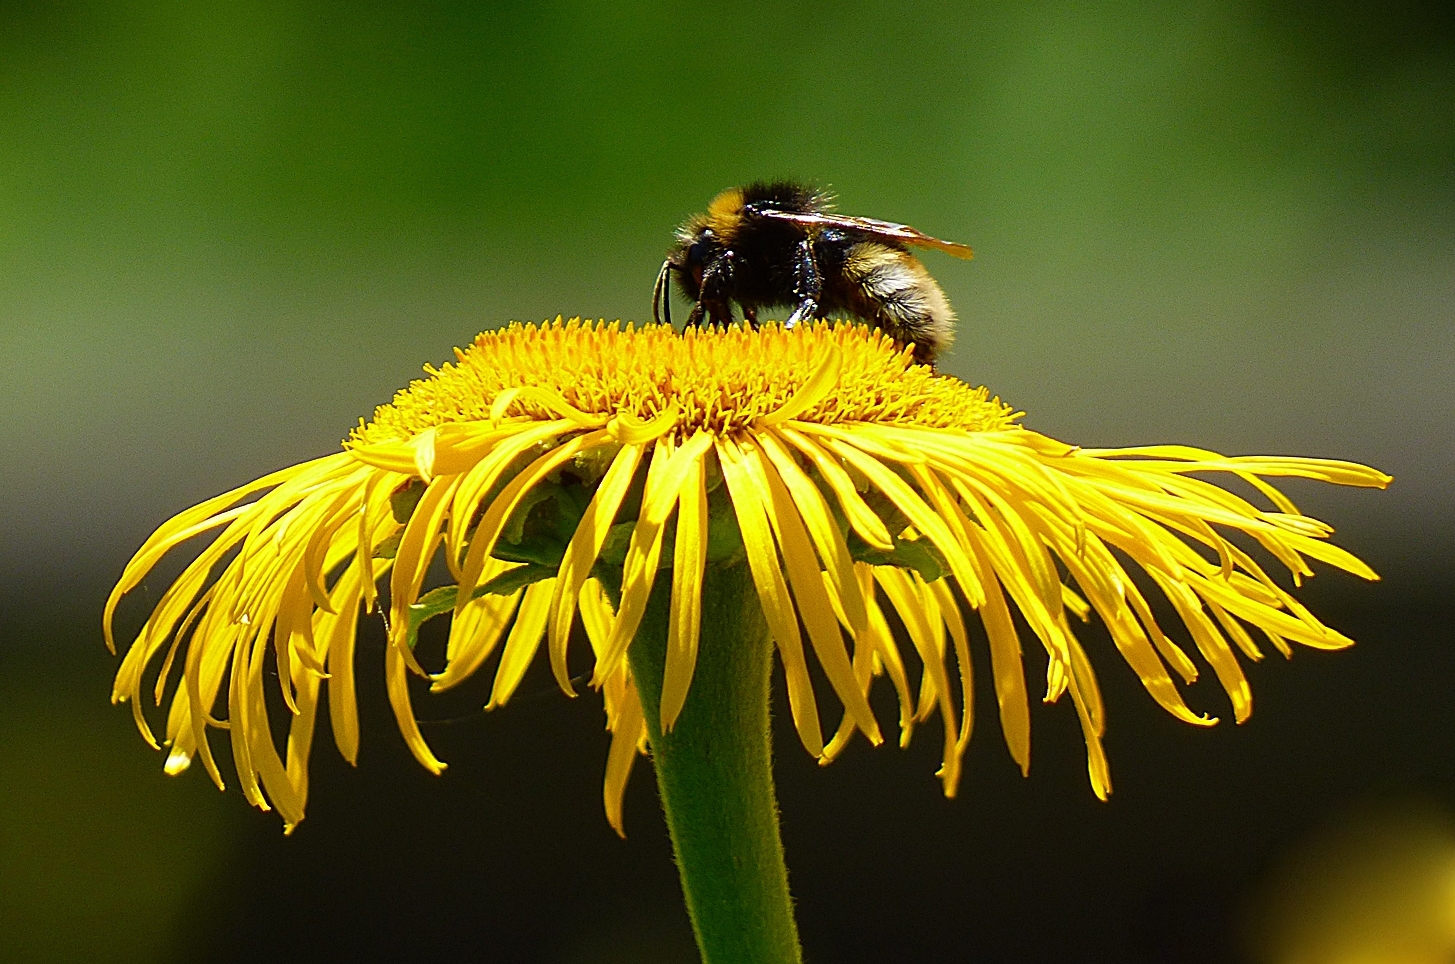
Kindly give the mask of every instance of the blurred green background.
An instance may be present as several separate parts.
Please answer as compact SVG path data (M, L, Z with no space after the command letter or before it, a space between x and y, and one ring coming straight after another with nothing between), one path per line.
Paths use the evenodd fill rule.
M1236 453L1294 453L1364 460L1397 476L1388 493L1291 486L1294 496L1387 577L1377 586L1326 573L1305 594L1358 648L1252 668L1257 711L1249 725L1195 733L1156 710L1102 638L1090 641L1108 695L1115 797L1093 800L1070 705L1035 709L1035 770L1023 782L983 718L958 801L939 797L932 736L906 750L857 748L822 771L783 734L779 767L786 842L809 960L1273 962L1265 895L1330 826L1416 811L1434 827L1455 820L1451 531L1455 524L1455 30L1444 4L1274 3L660 3L0 3L0 894L0 960L229 961L403 957L423 961L690 961L694 953L649 772L640 768L628 796L628 841L617 840L599 811L606 742L595 697L561 700L546 677L506 711L483 718L475 702L420 704L428 736L452 769L436 780L410 761L384 707L377 632L362 643L366 741L358 770L343 766L322 733L309 818L294 836L194 772L172 781L107 694L115 664L99 638L100 603L131 552L171 513L271 469L332 450L354 421L482 328L564 314L642 320L670 229L723 186L783 174L832 185L844 211L903 221L976 247L974 262L926 256L962 317L957 347L941 368L1002 394L1040 431L1086 445L1181 441ZM1196 684L1193 706L1227 716L1215 685Z

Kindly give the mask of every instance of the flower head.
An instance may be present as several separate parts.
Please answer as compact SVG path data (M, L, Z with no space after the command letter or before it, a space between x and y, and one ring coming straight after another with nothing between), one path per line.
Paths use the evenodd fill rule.
M867 695L879 676L899 695L901 742L937 712L944 724L943 791L953 796L971 728L975 635L965 615L978 612L1006 745L1024 772L1029 766L1029 708L1020 641L1027 630L1047 653L1046 702L1070 693L1086 739L1092 789L1105 798L1111 783L1101 744L1105 714L1090 659L1072 626L1095 613L1152 697L1175 717L1200 726L1217 722L1188 708L1173 677L1197 678L1183 635L1213 670L1242 722L1252 703L1238 657L1262 658L1251 629L1286 656L1292 643L1333 650L1352 642L1316 619L1246 551L1255 542L1299 580L1313 559L1374 580L1366 564L1328 542L1329 526L1303 515L1266 479L1290 476L1381 488L1389 477L1359 464L1313 459L1224 456L1178 445L1090 451L1024 429L1017 413L984 390L931 372L874 330L848 324L691 331L558 321L490 332L359 424L339 453L281 470L181 513L156 531L129 562L106 607L107 642L117 604L169 550L198 535L221 530L163 594L122 661L112 698L131 701L142 735L157 745L139 705L146 667L163 657L153 692L159 705L181 660L166 725L170 773L197 757L221 786L206 728L226 726L244 793L258 807L276 806L289 828L303 818L309 750L323 688L337 746L353 762L359 743L353 676L355 632L361 610L385 613L387 691L408 746L428 769L443 770L418 729L407 684L411 670L442 691L471 676L498 652L490 707L506 704L543 642L559 686L572 693L567 648L578 612L595 656L592 684L603 689L611 741L605 790L608 817L619 830L621 793L647 731L626 656L657 582L670 585L667 656L659 700L662 728L669 731L689 696L700 636L700 595L705 567L747 565L785 672L792 718L804 748L827 763L858 733L882 741ZM414 651L420 623L447 612L452 617L442 665L430 672ZM265 700L266 667L275 667L290 719L286 753L278 753ZM844 709L827 741L809 669L809 651ZM1267 510L1198 477L1211 471L1237 477L1269 501ZM425 590L440 551L454 584ZM1157 590L1183 631L1163 632ZM225 682L227 721L214 716Z

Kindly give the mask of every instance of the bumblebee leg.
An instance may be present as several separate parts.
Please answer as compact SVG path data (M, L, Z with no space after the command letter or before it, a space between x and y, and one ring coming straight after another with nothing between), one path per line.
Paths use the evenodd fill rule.
M713 325L726 325L732 322L732 312L729 303L724 300L711 301L704 299L696 303L686 322L687 326L700 326L704 321Z
M758 326L757 312L756 308L751 308L743 305L742 310L744 318L752 328L756 329Z
M693 306L685 324L690 327L695 327L701 325L706 315L708 307L706 301L700 300Z
M805 238L796 247L794 259L795 281L795 293L799 300L797 305L784 324L784 328L792 328L801 322L817 316L823 291L822 278L813 253L811 241Z
M728 303L728 294L731 289L735 264L735 257L733 251L728 251L708 265L704 271L697 301L688 320L688 325L700 325L706 316L710 323L725 325L732 321L731 309Z

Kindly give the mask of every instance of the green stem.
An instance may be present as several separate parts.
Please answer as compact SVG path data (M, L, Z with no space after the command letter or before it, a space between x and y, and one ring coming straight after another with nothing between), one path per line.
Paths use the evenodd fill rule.
M771 742L769 702L773 647L747 564L722 568L707 566L702 589L701 634L696 666L687 700L671 732L661 731L659 706L666 648L670 579L659 579L628 657L645 713L659 790L673 843L684 894L704 964L799 964L801 955L788 886L771 771Z

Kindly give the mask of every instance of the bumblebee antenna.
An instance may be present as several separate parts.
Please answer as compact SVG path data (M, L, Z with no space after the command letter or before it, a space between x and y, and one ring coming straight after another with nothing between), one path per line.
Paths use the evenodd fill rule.
M670 312L670 288L668 277L672 267L672 263L670 259L664 261L656 280L653 293L652 306L654 322L661 323L664 314L667 326L672 324Z

